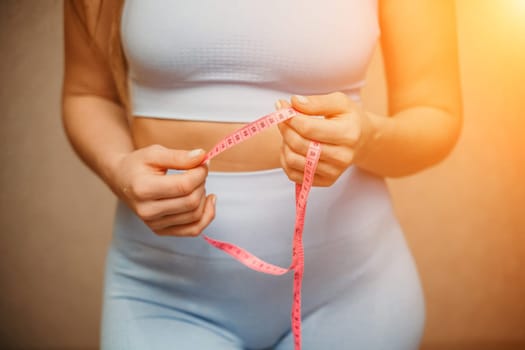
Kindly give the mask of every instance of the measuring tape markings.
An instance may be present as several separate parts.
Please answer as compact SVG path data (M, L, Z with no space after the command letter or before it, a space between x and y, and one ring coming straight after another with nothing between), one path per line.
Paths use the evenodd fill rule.
M208 243L228 254L247 267L256 271L272 275L282 275L292 270L294 271L293 292L293 300L291 314L291 321L294 338L295 350L301 350L301 288L304 269L304 250L302 236L308 195L312 186L315 172L321 151L320 144L314 141L310 143L307 154L302 184L296 184L296 213L291 266L285 268L266 262L244 249L228 242L213 239L205 235L202 236ZM205 163L226 150L273 126L297 115L296 111L291 108L286 108L264 116L248 124L219 141L206 155L203 161Z

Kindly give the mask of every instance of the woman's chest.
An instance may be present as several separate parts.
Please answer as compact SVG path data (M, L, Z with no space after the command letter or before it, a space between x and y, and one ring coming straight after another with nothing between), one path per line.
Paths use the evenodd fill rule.
M376 0L268 0L264 1L246 0L204 0L182 1L154 0L126 0L122 22L122 39L132 78L145 84L153 86L172 86L182 83L211 83L216 82L255 83L286 88L297 86L308 89L311 84L323 90L332 90L346 87L363 79L379 33Z

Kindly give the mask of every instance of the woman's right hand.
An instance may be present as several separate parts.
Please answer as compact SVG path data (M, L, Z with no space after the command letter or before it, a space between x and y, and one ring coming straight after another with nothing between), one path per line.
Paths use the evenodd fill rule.
M132 152L121 157L113 174L113 187L119 197L136 213L155 234L165 236L198 236L209 224L215 216L215 195L206 196L205 185L208 169L206 165L201 165L205 155L203 150L186 151L169 149L158 145L153 145ZM186 170L175 174L166 174L168 169Z

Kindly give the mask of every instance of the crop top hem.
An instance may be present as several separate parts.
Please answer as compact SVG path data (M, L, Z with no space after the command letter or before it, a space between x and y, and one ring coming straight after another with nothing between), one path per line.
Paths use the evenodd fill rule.
M238 84L218 84L214 83L171 89L149 87L137 84L132 86L132 116L149 118L211 122L238 123L247 123L274 111L275 102L280 99L289 100L294 93L250 85ZM360 103L360 89L363 84L359 83L349 89L341 90L356 102ZM327 93L319 91L311 93L298 93L309 95Z

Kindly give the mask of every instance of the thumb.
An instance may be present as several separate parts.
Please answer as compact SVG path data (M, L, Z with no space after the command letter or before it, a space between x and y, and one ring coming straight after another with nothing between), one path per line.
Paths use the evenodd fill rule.
M303 114L329 117L345 113L351 110L353 105L350 99L342 92L335 92L324 95L314 95L308 96L294 95L291 99L292 107Z
M145 159L148 164L167 169L187 170L188 169L194 168L200 165L204 159L205 155L205 151L201 149L196 149L189 151L183 150L171 149L158 145L151 146L145 149Z

